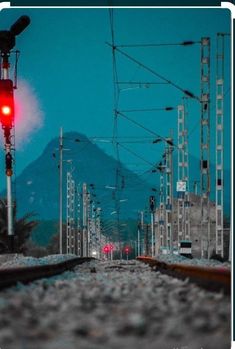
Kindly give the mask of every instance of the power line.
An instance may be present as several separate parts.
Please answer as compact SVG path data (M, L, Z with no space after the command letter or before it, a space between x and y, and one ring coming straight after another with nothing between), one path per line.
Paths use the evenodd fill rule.
M145 85L145 86L152 85L166 85L169 83L165 82L152 82L136 81L117 81L116 84L121 85L140 85L138 86Z
M122 48L130 48L147 47L153 47L170 46L190 46L195 44L199 44L202 42L200 41L184 41L180 43L155 43L137 44L130 44L118 45L115 47Z
M139 109L133 109L125 110L121 110L121 112L125 113L140 112L146 112L161 111L171 111L177 109L174 107L164 107L160 108L155 108Z
M133 155L137 157L146 163L152 166L153 167L155 167L155 164L152 163L147 160L139 155L135 152L131 150L122 144L119 144L119 146L120 146Z
M107 42L105 43L112 48L114 52L115 50L120 53L127 58L137 64L141 67L159 78L164 81L171 85L182 92L187 96L189 97L197 100L200 101L199 97L195 96L192 92L189 91L184 89L172 81L166 78L152 69L153 68L150 68L141 62L137 60L128 54L121 50L116 46Z
M155 132L139 123L132 119L127 116L121 112L119 111L117 111L117 114L120 115L128 120L134 124L157 137L158 137L158 141L163 141L167 143L172 143L171 145L175 147L178 147L175 145L170 141L166 138L161 136Z

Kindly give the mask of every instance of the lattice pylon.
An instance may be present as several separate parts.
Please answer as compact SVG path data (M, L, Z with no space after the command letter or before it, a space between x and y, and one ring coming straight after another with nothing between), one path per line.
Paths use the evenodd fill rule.
M158 244L160 252L162 252L163 248L166 247L167 241L166 237L165 220L165 204L164 185L164 174L165 168L166 167L162 166L160 168L160 186L159 199L158 218L158 234L159 238Z
M186 106L186 102L183 104L178 106L178 182L184 183L184 191L179 191L178 194L178 244L179 244L181 240L190 240L190 208L189 185L189 168L188 145L187 115L188 112Z
M166 166L165 175L166 181L165 179L166 194L165 215L165 226L166 242L166 246L169 253L172 253L173 247L172 235L173 229L173 175L173 164L172 160L173 146L170 144L173 144L173 138L171 137L166 139L167 143L165 152L166 158Z
M66 214L66 250L67 254L70 254L70 250L71 232L71 227L70 214L70 210L71 192L71 173L69 172L67 172L67 197Z
M87 252L88 238L88 227L87 220L88 222L87 209L87 187L86 183L83 183L82 197L83 199L83 219L82 238L82 255L83 257L87 257L88 256Z
M210 218L210 38L205 37L201 39L201 109L200 145L200 170L201 204L201 222L200 226L201 234L201 257L205 257L205 251L209 259L210 255L211 239L210 223L211 219Z
M223 237L223 225L224 205L223 201L224 191L224 151L223 130L224 108L224 34L218 32L217 37L216 67L216 184L215 182L216 188L216 254L224 256Z
M77 232L76 237L77 243L76 248L77 246L77 253L76 253L78 257L80 257L82 256L82 252L81 250L82 246L81 242L82 238L82 233L81 228L82 230L81 223L81 189L80 184L78 184L77 189Z

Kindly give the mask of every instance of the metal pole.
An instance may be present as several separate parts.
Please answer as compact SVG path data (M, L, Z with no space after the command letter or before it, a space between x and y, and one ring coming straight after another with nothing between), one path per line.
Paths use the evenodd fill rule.
M63 189L63 184L62 186L63 180L63 131L62 126L60 129L59 146L60 159L59 166L59 253L62 254L63 252L62 241L64 240L62 239L63 233L63 227L62 223L63 215Z
M154 214L155 213L151 212L151 255L153 258L154 254Z
M210 241L211 237L210 228L210 164L210 37L203 37L201 40L201 118L200 139L201 137L200 146L200 162L201 174L200 178L201 194L201 257L204 257L204 252L207 251L207 258L210 259ZM207 243L207 246L204 244Z
M71 173L69 172L67 172L67 222L66 237L67 235L66 244L66 250L67 254L70 254L71 252L71 211L70 207L71 203Z
M137 256L140 256L140 230L138 226L138 230L137 235L138 233L137 238Z
M223 133L224 125L224 63L224 35L226 35L222 33L217 33L217 43L216 66L216 184L215 182L216 188L216 254L220 255L223 259L224 253L224 244L223 240L224 230L224 221L223 217L224 213L224 159L224 131Z
M97 231L97 236L98 246L97 251L98 249L98 256L100 260L102 254L102 250L101 233L101 208L99 207L98 206L97 211L96 223Z
M168 143L167 144L165 153L166 157L166 203L165 207L166 213L166 229L167 245L168 253L172 253L173 251L172 231L173 223L172 225L173 209L173 165L172 158L173 146ZM172 142L173 140L172 136L166 140L169 142Z
M81 257L81 201L80 186L80 182L77 187L77 240L77 253L78 257Z
M142 211L140 212L141 218L141 232L140 237L142 236L143 239L144 233L144 212ZM141 246L141 238L140 240L140 254L142 250L142 254L144 249L144 244L142 244L142 249Z
M71 174L71 199L70 205L71 219L70 217L71 223L70 222L71 226L70 228L71 230L70 249L71 253L74 254L75 254L75 213L74 209L75 205L75 183L73 179ZM71 169L71 173L72 173L72 167Z
M6 177L7 191L7 218L8 216L7 224L8 236L10 237L11 241L11 250L13 250L14 249L13 244L14 239L13 222L13 215L12 206L13 208L12 201L12 186L11 175L7 175ZM3 79L5 80L9 78L9 68L10 66L8 60L8 55L4 53L2 67L3 65ZM10 129L8 137L5 136L5 149L6 155L9 154L11 155L11 148ZM5 135L6 133L7 129L6 131L5 129Z
M86 183L83 183L83 232L82 236L83 248L83 257L87 257L87 187Z

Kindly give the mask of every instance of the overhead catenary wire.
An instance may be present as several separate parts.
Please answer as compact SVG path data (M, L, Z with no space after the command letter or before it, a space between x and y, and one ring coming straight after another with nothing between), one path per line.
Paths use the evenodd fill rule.
M139 109L132 109L124 110L120 110L120 112L124 113L141 112L146 112L163 111L172 111L177 109L174 107L163 107L161 108L155 108Z
M190 46L195 44L199 44L202 42L200 41L195 41L187 40L189 41L185 41L178 43L151 43L133 44L128 44L116 45L116 47L121 48L130 48L147 47L153 47L170 46Z
M192 92L185 89L180 86L162 75L157 72L151 68L150 68L138 60L128 54L114 45L107 42L106 43L107 45L111 47L113 51L117 51L118 52L144 69L149 72L171 85L182 92L187 96L193 99L195 99L199 101L200 103L200 98L194 95Z
M151 85L168 85L168 82L162 82L164 81L158 82L153 82L137 81L117 81L116 84L121 85L137 85L142 86L142 85L146 86Z
M150 162L144 158L139 155L135 152L131 150L127 147L122 144L119 143L119 147L120 146L127 151L133 155L137 157L146 163L154 167L156 166L156 165Z
M151 134L152 134L158 138L158 139L167 143L171 143L171 145L177 148L177 145L175 145L171 142L173 141L167 140L169 139L158 134L150 129L146 127L134 120L130 118L123 113L119 111L117 111L117 114L123 117L139 127L145 130L145 131L150 133Z

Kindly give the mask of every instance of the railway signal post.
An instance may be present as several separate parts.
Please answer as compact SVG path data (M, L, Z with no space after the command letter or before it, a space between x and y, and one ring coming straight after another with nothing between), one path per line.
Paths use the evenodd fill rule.
M15 37L21 33L30 23L30 18L27 16L22 16L11 26L10 30L4 30L0 31L0 52L1 56L0 61L1 65L0 72L0 121L4 132L5 146L5 163L7 186L7 230L10 241L10 250L14 251L14 240L13 217L12 188L12 182L11 178L13 173L12 165L13 161L12 153L13 147L12 141L14 125L15 118L14 109L14 88L17 87L13 85L13 81L9 77L10 64L9 60L11 52L15 45Z

